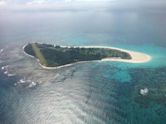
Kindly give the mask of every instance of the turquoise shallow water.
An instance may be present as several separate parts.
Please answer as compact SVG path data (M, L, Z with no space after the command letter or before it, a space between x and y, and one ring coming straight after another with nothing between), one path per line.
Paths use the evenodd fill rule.
M166 60L166 58L164 54L166 51L165 47L157 46L153 44L148 44L150 45L138 46L131 46L133 45L127 46L123 46L123 47L121 46L123 48L130 49L130 50L142 52L147 54L151 56L152 58L150 62L146 63L140 64L142 67L142 65L146 65L148 67L165 67L166 65L164 61ZM119 46L121 45L117 45L117 47L121 47ZM139 64L137 65L139 66Z
M165 119L165 91L166 69L163 63L153 58L152 62L141 64L133 64L117 62L96 62L81 64L53 71L46 71L42 70L37 63L33 64L35 61L32 62L24 56L24 59L20 59L14 63L4 62L3 65L8 64L13 69L19 72L15 77L6 77L2 69L1 76L1 94L0 96L1 100L0 104L1 108L1 116L0 121L3 123L11 123L20 124L24 122L28 124L33 123L70 123L74 124L81 123L103 124L104 123L108 124L112 123L121 124L145 124L149 123L156 124L164 124L166 120ZM17 84L15 87L15 83L23 78L28 78L34 81L42 82L33 88L28 88L28 84ZM139 94L141 88L149 88L149 93L145 97ZM160 65L154 65L157 61ZM28 65L25 61L30 61Z
M166 23L162 23L160 19L165 20L165 14L133 12L121 13L117 12L113 13L105 12L100 14L79 12L79 13L66 12L62 13L48 13L42 14L38 13L15 13L11 15L8 13L1 14L0 25L0 46L4 51L0 56L0 67L9 65L8 71L17 75L10 77L4 74L4 70L0 70L0 123L13 124L50 124L54 123L81 124L165 124L166 120L166 68L165 57L166 49L165 42L166 38L164 32L166 32L164 27ZM77 64L73 66L55 70L42 70L36 61L26 56L22 52L22 46L29 41L36 41L40 42L64 45L93 45L112 46L146 53L152 56L152 60L148 63L136 64L117 62L93 62L81 64ZM29 80L37 82L37 86L31 87L29 83L18 83L20 79ZM147 95L143 96L139 93L142 88L148 88L149 91ZM96 20L89 19L93 15Z

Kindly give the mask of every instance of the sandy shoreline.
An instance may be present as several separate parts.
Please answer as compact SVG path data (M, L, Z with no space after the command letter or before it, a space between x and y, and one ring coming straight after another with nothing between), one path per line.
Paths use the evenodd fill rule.
M132 59L126 60L128 59L114 58L107 58L100 60L92 60L95 61L115 61L119 62L134 63L145 63L151 60L152 58L151 56L144 53L132 51L119 48L114 47L100 46L62 46L60 47L65 47L70 48L72 47L77 48L75 47L79 48L77 47L82 48L104 48L108 49L119 50L127 53L130 54L130 55ZM37 60L38 62L41 67L45 69L59 69L59 68L71 66L75 64L89 62L91 61L82 61L73 63L60 66L56 67L47 67L41 64L38 58ZM23 48L24 54L32 58L36 58L34 56L27 54L24 50L24 49L27 44L23 46Z
M100 60L103 61L117 61L121 62L134 63L145 63L151 60L152 58L151 56L144 53L132 51L119 48L114 47L100 46L72 46L72 47L87 48L104 48L108 49L119 50L127 53L130 54L130 55L132 59L128 60L127 59L115 58L107 58ZM60 46L63 47L69 47L67 46Z
M134 63L144 63L148 62L153 58L149 55L144 53L133 51L121 49L119 48L111 47L111 49L114 49L122 51L127 53L130 54L130 55L132 59L128 60L127 59L115 58L110 58L102 59L102 61L117 61L121 62Z

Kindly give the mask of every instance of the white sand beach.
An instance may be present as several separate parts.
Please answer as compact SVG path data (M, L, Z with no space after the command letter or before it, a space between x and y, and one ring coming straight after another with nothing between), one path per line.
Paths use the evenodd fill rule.
M117 61L121 62L134 63L145 63L151 60L153 58L149 55L144 53L133 51L123 49L114 47L100 46L75 46L73 47L86 48L100 48L113 49L122 51L127 53L130 54L130 55L132 59L126 60L128 59L114 58L107 58L100 60L103 61ZM67 46L62 46L65 47Z
M130 54L130 55L132 59L126 60L128 59L114 58L107 58L101 60L103 61L117 61L131 63L144 63L148 62L153 58L149 55L144 53L138 52L127 50L122 49L118 48L111 47L113 48L111 49L114 49L126 52L126 53Z
M135 63L145 63L151 60L152 58L151 56L144 53L132 51L119 48L114 47L100 46L60 46L63 47L72 48L70 47L79 48L77 47L82 48L103 48L110 49L119 50L127 53L130 54L130 55L132 59L123 59L116 57L118 58L113 57L115 58L112 57L108 58L105 58L101 60L92 60L95 61L115 61L122 62L133 63L137 64ZM39 60L37 59L38 62L41 67L45 69L59 69L59 68L71 66L75 64L89 62L91 61L82 61L73 63L60 66L56 67L47 67L41 64ZM24 54L32 58L36 58L35 57L28 54L24 51ZM24 45L23 47L23 51L24 49L26 45Z

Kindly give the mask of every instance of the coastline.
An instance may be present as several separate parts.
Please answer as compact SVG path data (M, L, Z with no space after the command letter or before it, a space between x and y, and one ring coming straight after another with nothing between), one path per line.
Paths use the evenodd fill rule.
M28 56L32 58L36 58L35 57L25 52L24 49L25 48L27 44L26 44L21 48L23 49L23 53Z
M22 47L23 49L24 54L32 58L35 58L38 62L40 66L44 69L58 69L60 68L72 66L72 65L82 63L96 61L96 62L99 61L112 61L123 62L136 64L149 62L152 58L150 55L144 53L133 51L128 50L114 47L100 46L61 46L59 47L63 47L72 48L70 47L79 48L102 48L114 50L120 50L120 51L128 53L131 57L132 59L127 60L129 59L114 58L116 57L112 58L106 58L99 60L85 61L81 61L73 63L60 66L56 67L47 67L41 64L39 59L38 59L31 55L27 54L24 50L24 49L27 44Z
M52 70L57 69L63 68L64 67L68 67L73 65L78 64L89 62L96 62L101 60L99 60L85 61L81 61L73 63L60 66L54 67L48 67L41 64L39 59L35 58L34 56L30 55L24 51L24 49L27 44L26 44L22 47L23 51L23 52L25 55L34 59L36 59L36 60L40 66L44 69ZM63 47L68 47L68 48L71 46L60 46Z

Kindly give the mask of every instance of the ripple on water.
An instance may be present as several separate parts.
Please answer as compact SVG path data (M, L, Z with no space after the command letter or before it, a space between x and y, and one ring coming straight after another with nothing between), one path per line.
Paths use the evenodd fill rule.
M10 108L10 112L5 110L6 113L1 113L1 115L6 116L6 119L13 120L13 123L20 124L23 122L26 124L46 124L44 123L50 124L54 123L81 124L91 123L93 124L102 123L127 124L131 122L132 116L136 116L130 114L131 110L133 113L133 101L129 101L131 95L130 88L132 88L131 84L137 80L141 77L142 79L140 83L144 81L143 79L149 80L150 78L143 75L133 78L135 73L139 72L133 72L133 74L128 73L128 68L121 69L117 68L115 62L114 65L103 63L96 63L80 64L70 67L54 70L45 70L40 67L37 62L30 58L28 58L18 50L14 50L14 54L8 53L10 55L3 59L8 62L5 64L9 64L11 72L15 72L20 77L24 79L39 82L38 86L34 89L27 88L21 87L15 87L14 85L10 85L11 88L9 97L2 97L8 105L7 107L2 101L1 106L2 109L5 105L5 109ZM160 80L165 80L164 75ZM12 82L13 84L19 80ZM134 106L135 110L138 107ZM148 74L144 73L147 75L150 73L147 71ZM122 73L117 73L120 71ZM4 86L6 86L4 81ZM11 101L10 103L6 101ZM142 73L142 70L139 71ZM147 70L143 70L144 72ZM125 78L125 80L121 79Z

